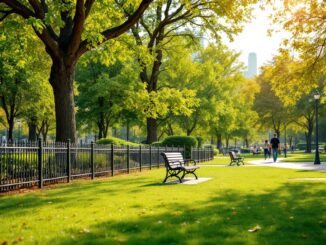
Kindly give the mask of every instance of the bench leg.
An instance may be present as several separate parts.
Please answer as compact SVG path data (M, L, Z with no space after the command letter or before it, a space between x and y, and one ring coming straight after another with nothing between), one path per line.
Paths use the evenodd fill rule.
M198 181L198 178L196 174L194 173L196 172L191 172L196 178Z
M179 177L179 174L183 171L181 170L167 170L165 179L164 179L162 183L166 183L166 181L169 177L173 177L173 176L177 177L180 183L182 183L182 178Z
M167 170L165 179L164 179L162 183L165 183L169 176L168 172L169 174L169 171Z
M195 171L190 171L186 172L185 170L183 177L182 176L182 180L186 174L193 174L194 175L196 179L198 179L197 174L196 176Z
M181 178L181 180L184 179L185 175L186 175L186 171L184 169L183 174Z

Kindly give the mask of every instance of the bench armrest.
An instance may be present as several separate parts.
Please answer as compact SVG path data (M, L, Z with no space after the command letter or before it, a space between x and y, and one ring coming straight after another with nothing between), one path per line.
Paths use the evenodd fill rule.
M195 160L191 159L185 159L184 161L185 165L189 165L189 163L192 163L193 165L197 165L197 162Z

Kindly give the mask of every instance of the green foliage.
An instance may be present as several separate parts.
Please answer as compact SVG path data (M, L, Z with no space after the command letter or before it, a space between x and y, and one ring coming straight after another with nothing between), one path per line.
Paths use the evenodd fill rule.
M191 156L191 148L197 147L198 145L198 143L195 137L189 136L168 136L162 141L162 145L165 146L185 147L186 153L186 157L188 160Z
M137 146L141 145L133 142L130 142L119 138L113 137L108 137L106 138L100 139L95 142L98 144L109 145L111 144L121 146L128 146L126 145L133 146Z
M296 146L297 149L300 150L306 150L307 145L305 144L307 143L298 143Z
M213 151L214 156L218 156L219 152L219 150L215 148Z
M198 143L198 147L202 147L203 145L203 137L199 136L197 136L195 137Z

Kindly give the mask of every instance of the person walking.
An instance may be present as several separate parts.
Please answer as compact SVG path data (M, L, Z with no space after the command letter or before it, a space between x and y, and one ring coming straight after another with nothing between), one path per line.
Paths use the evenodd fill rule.
M267 158L267 156L269 160L270 156L270 143L269 145L268 140L265 140L264 147L263 145L264 153L264 157L266 161Z
M280 151L280 142L278 138L277 139L277 134L274 134L274 137L271 139L270 143L272 147L272 151L273 161L275 162L277 161L278 153L279 149Z

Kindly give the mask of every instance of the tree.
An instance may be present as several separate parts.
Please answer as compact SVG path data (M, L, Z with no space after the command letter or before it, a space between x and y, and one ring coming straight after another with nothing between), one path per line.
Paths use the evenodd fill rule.
M300 74L300 76L295 76L297 79L290 80L282 85L279 84L279 86L276 92L283 95L285 99L293 97L300 100L300 96L319 86L321 81L325 86L326 77L325 73L326 61L326 2L317 0L289 0L283 2L283 6L278 8L273 17L275 22L282 24L283 28L291 34L290 38L284 40L284 45L285 47L283 51L287 49L295 51L295 57L298 62L295 66L293 73ZM285 54L279 55L282 60L285 61L284 56L289 56L287 50ZM289 68L290 68L286 63L284 64Z
M271 83L272 77L272 66L266 66L262 68L262 73L257 77L257 81L260 87L260 92L256 96L254 105L254 109L258 114L259 118L259 122L262 127L268 129L272 128L279 139L281 132L281 128L285 120L287 119L288 115L284 104L272 89Z
M13 142L13 131L16 117L23 117L24 112L26 112L29 103L35 98L34 93L37 91L31 82L34 74L28 69L32 68L31 63L32 59L29 47L31 40L26 38L27 29L15 30L21 26L21 23L13 18L1 23L1 29L3 34L0 38L0 102L1 107L5 114L5 118L2 122L8 129L8 140Z
M92 129L95 124L98 132L98 138L106 138L108 133L108 129L120 123L130 124L131 118L136 118L137 116L132 110L128 110L128 105L126 104L127 98L137 86L138 78L133 69L128 70L129 64L124 65L119 61L109 66L104 65L90 60L78 66L77 78L78 84L78 89L77 104L78 108L77 117L80 124L79 127L86 126Z
M53 89L55 102L56 122L56 141L64 141L69 138L72 142L76 142L75 104L74 99L73 88L75 73L75 69L77 62L81 56L93 47L118 37L130 29L137 21L152 1L153 0L131 1L124 1L129 7L139 3L138 8L125 20L121 19L119 11L115 6L115 1L78 0L74 1L57 1L35 0L24 1L22 0L0 0L0 12L2 13L1 20L5 19L11 14L18 15L27 20L32 26L35 33L43 43L47 52L51 59L52 63L49 81ZM109 29L107 23L110 23L111 27Z
M217 40L219 36L224 31L231 39L233 34L241 31L241 21L248 20L250 11L249 4L257 2L254 0L246 1L240 0L236 1L226 0L228 1L192 0L166 0L164 1L155 1L147 12L132 29L132 33L139 52L138 60L142 68L140 75L141 80L146 84L146 88L149 94L155 94L159 87L159 78L169 45L173 50L175 45L170 45L171 43L175 44L179 43L180 37L194 39L199 37L195 35L204 29L210 31ZM157 140L157 117L147 117L147 144ZM121 7L128 17L130 9L121 4Z

